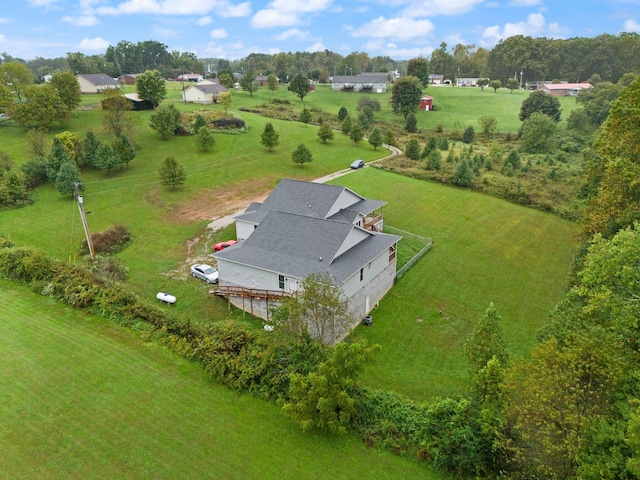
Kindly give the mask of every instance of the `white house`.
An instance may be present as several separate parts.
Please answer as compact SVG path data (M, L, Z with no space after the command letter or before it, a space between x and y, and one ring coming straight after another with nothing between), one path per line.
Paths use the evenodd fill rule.
M76 78L80 87L81 93L99 93L106 89L115 88L119 88L119 82L106 74L77 74Z
M329 274L341 290L354 319L354 327L368 314L394 284L396 269L396 250L400 236L381 233L383 222L381 210L386 202L367 199L346 187L283 179L262 204L254 203L245 212L236 218L237 244L214 254L218 261L219 285L221 291L237 292L241 286L250 298L229 294L229 302L262 318L268 318L268 306L260 292L289 293L297 291L302 281L311 274ZM340 339L347 335L346 331L339 334Z
M228 89L223 86L216 83L206 83L202 82L191 86L183 90L183 101L187 102L205 104L209 104L217 102L220 93L228 92Z
M383 72L377 73L365 73L357 75L338 75L332 77L332 90L338 90L360 92L383 93L387 91L388 74Z

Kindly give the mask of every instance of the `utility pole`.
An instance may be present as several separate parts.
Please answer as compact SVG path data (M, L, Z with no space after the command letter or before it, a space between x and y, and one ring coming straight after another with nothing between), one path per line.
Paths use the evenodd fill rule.
M78 202L78 206L85 235L92 261L95 261L95 254L91 236L89 232L88 225L86 219L85 213L83 207L83 197L79 195L78 183L76 181L75 186L74 194Z

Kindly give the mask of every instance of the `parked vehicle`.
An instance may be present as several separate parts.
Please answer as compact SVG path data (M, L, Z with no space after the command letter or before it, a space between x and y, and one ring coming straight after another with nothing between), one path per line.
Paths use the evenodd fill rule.
M227 240L229 241L220 242L215 244L214 247L214 251L220 251L231 246L236 244L238 242L235 240Z
M204 280L208 283L218 283L218 271L210 265L204 264L196 264L191 267L191 272L193 277L198 278Z
M363 168L365 165L364 161L359 159L360 160L356 160L350 165L351 169L356 169Z

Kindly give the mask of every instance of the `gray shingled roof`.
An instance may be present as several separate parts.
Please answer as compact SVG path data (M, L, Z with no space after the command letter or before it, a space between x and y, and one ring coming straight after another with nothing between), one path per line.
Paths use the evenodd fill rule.
M332 79L333 83L386 83L388 78L386 73L381 74L371 73L365 73L357 75L349 75L345 76L343 75L333 76Z
M105 74L81 74L81 76L93 84L98 86L103 85L110 85L119 86L118 81L109 76Z
M334 221L283 212L271 211L264 218L256 230L244 241L215 255L219 258L304 279L310 274L329 272L339 284L401 238L395 235L367 232L347 222ZM336 255L345 240L355 228L365 233L367 238L348 250L348 254Z
M217 84L198 84L192 87L199 89L201 91L206 94L211 93L215 93L213 94L219 93L228 92L227 88L221 85Z

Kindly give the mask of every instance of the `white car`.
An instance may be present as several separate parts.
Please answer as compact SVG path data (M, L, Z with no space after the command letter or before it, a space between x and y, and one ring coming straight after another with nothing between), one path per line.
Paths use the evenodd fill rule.
M210 265L204 264L196 264L191 267L191 272L193 277L198 278L204 280L208 283L218 283L218 271Z
M352 169L356 169L363 168L365 165L364 161L359 159L360 160L356 160L351 164L350 168Z

